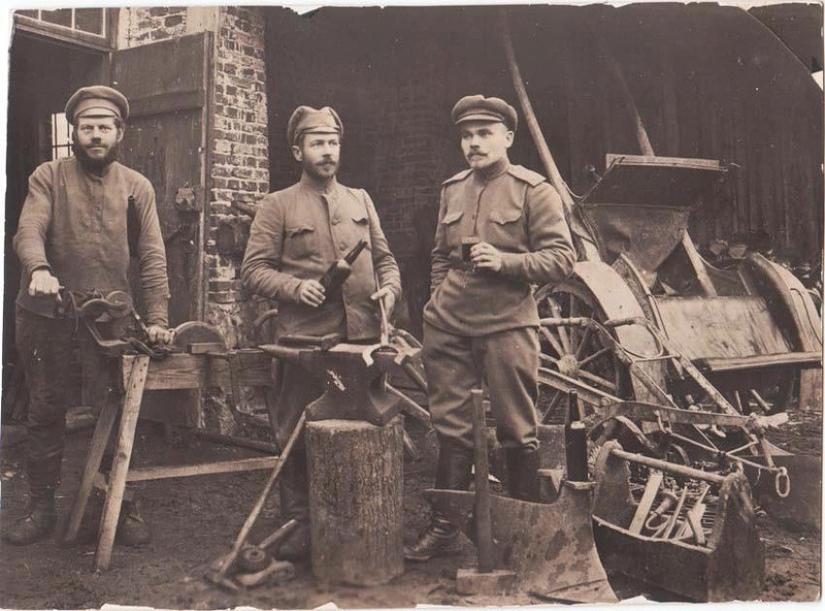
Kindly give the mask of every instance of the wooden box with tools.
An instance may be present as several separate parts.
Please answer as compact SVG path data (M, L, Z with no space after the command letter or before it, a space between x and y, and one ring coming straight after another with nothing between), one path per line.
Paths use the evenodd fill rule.
M615 571L699 602L715 602L758 599L764 586L764 551L758 532L747 479L739 472L723 476L623 451L617 442L611 440L602 447L596 461L596 484L593 501L594 532L600 557L607 571ZM632 472L638 469L650 471L645 484L639 487L640 499L635 499Z

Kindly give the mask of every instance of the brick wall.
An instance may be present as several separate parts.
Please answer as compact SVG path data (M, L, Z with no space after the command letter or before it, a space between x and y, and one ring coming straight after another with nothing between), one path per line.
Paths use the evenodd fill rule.
M218 248L218 232L234 230L234 235L244 235L251 219L234 208L232 203L254 205L269 189L266 76L264 65L264 21L261 9L230 6L221 8L215 55L213 137L211 181L207 221L208 227L204 261L208 281L206 321L220 326L232 346L250 345L249 322L267 305L256 299L251 299L242 289L239 273L244 243L239 243L236 248Z
M204 320L221 328L231 346L244 346L250 343L249 322L268 305L243 293L239 276L243 245L218 249L218 233L244 235L251 219L234 208L232 204L253 204L269 190L266 75L264 65L264 19L262 9L233 6L216 7L149 7L121 9L119 21L119 48L127 48L207 30L214 33L213 63L211 72L212 108L211 167L206 169L210 186L205 210L204 276L206 280Z
M177 35L187 34L187 7L169 7L159 6L157 7L141 7L122 9L120 13L119 33L120 47L132 47L170 38Z

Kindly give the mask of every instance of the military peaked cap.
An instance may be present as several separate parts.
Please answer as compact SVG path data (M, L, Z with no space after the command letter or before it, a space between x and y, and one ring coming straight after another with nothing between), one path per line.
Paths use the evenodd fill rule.
M335 110L330 107L324 107L319 110L308 106L299 106L293 113L288 122L287 129L287 138L290 145L295 145L300 136L308 132L317 133L336 134L343 135L343 127L340 119Z
M511 131L517 131L518 117L515 109L502 99L494 97L487 98L482 95L473 95L461 98L452 109L452 119L456 125L466 121L476 121L503 122Z
M85 116L98 116L115 117L125 120L129 115L129 103L126 97L118 91L110 87L100 85L84 87L76 91L67 102L65 109L65 114L69 122L74 125L78 118Z

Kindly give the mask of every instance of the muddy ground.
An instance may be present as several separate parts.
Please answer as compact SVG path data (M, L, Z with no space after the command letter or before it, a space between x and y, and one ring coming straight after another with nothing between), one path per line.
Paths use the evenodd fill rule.
M240 595L212 587L202 576L210 563L228 550L268 476L267 472L257 472L156 481L142 484L141 495L144 516L153 528L154 540L143 548L116 547L110 571L93 573L94 546L90 543L61 548L52 540L26 547L0 546L0 608L100 608L105 602L161 608L216 609L239 607L306 609L332 602L343 608L413 607L418 604L466 606L523 605L543 602L523 594L503 599L459 596L455 588L455 569L473 563L473 547L467 541L464 553L422 564L407 563L405 573L386 586L363 588L317 584L308 566L298 567L297 578L287 583L263 586ZM820 535L816 531L792 528L761 512L758 524L766 549L766 584L761 598L766 601L813 601L820 596ZM141 423L137 447L144 459L143 466L255 455L249 451L209 443L177 434L165 437L160 426ZM25 430L12 424L3 430L1 459L2 487L2 526L25 510ZM433 481L433 448L412 425L412 432L426 458L405 462L405 535L410 540L426 524L428 507L419 493ZM794 414L780 438L786 448L821 454L821 415ZM70 433L59 502L65 511L78 481L91 429ZM677 599L611 574L611 582L621 600L641 594L662 601ZM272 495L250 539L258 542L278 524L277 495Z

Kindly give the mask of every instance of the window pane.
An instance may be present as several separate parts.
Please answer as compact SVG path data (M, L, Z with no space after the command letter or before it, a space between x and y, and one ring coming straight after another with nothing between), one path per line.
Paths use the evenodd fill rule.
M39 18L38 17L38 11L36 10L18 10L14 13L35 19Z
M64 113L56 113L51 115L52 159L64 158L71 155L71 129Z
M66 27L71 28L72 24L72 9L57 9L55 10L41 10L41 19L45 22L63 26Z
M99 35L103 35L103 11L106 9L75 9L75 29L81 31Z

